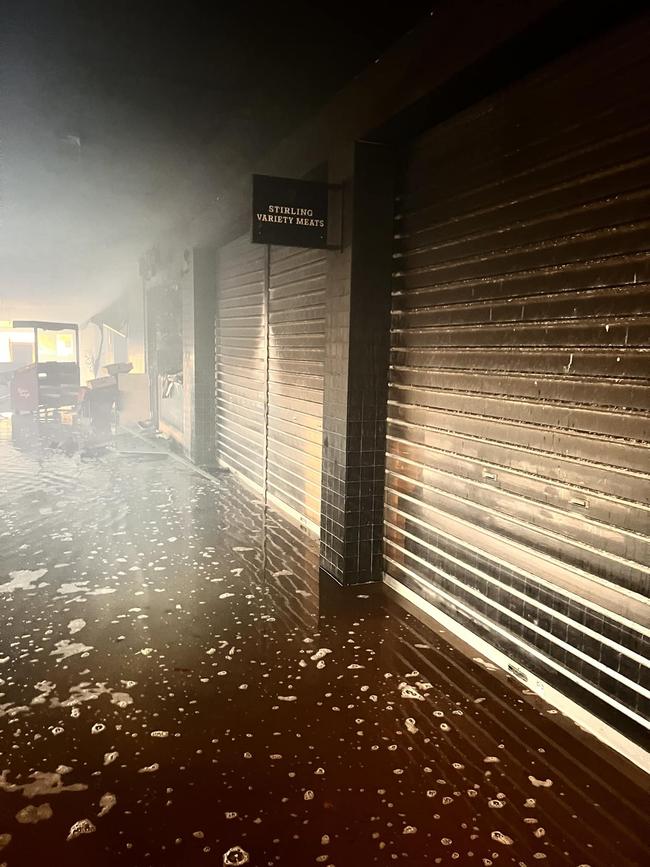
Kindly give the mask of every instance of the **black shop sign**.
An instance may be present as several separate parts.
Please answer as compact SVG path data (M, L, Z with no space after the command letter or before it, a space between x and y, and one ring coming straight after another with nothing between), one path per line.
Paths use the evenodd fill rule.
M313 248L328 248L328 214L329 184L261 175L253 175L252 243Z

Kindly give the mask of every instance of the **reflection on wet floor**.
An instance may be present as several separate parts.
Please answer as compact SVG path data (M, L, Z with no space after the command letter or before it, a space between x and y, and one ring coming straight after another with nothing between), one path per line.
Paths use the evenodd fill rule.
M12 443L10 418L0 421L0 753L0 862L12 867L74 865L323 865L455 864L464 865L643 865L649 853L643 842L647 795L618 760L561 726L553 711L469 658L410 613L381 585L343 590L318 579L316 547L276 515L265 517L258 501L226 475L210 481L176 459L141 462L106 449L89 460L30 436Z

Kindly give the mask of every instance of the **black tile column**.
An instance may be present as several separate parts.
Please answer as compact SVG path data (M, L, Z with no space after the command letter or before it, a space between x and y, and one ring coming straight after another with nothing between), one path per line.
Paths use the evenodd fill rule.
M329 181L343 185L343 250L328 255L326 318L326 349L324 387L321 543L321 568L344 585L380 579L382 571L383 505L384 491L386 418L390 337L390 294L392 259L394 188L394 156L391 147L362 141L330 163Z

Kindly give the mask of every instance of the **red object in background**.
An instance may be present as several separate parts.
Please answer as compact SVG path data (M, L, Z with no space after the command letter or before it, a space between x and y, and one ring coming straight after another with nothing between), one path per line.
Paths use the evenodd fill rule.
M33 412L37 410L39 405L39 390L38 369L36 364L32 364L15 372L11 384L11 403L13 412Z

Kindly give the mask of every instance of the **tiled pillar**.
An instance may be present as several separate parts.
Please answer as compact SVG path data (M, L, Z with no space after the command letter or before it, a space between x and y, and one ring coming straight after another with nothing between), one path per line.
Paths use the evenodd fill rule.
M324 386L321 548L321 568L340 583L351 584L380 579L382 570L382 552L387 386L390 337L390 294L392 259L394 187L392 148L362 141L330 163L329 183L343 184L343 250L328 254L326 317L326 349Z
M210 247L197 247L192 250L189 278L183 286L183 319L184 417L185 445L193 462L202 466L213 466L215 462L214 379L214 338L216 299L216 251Z

